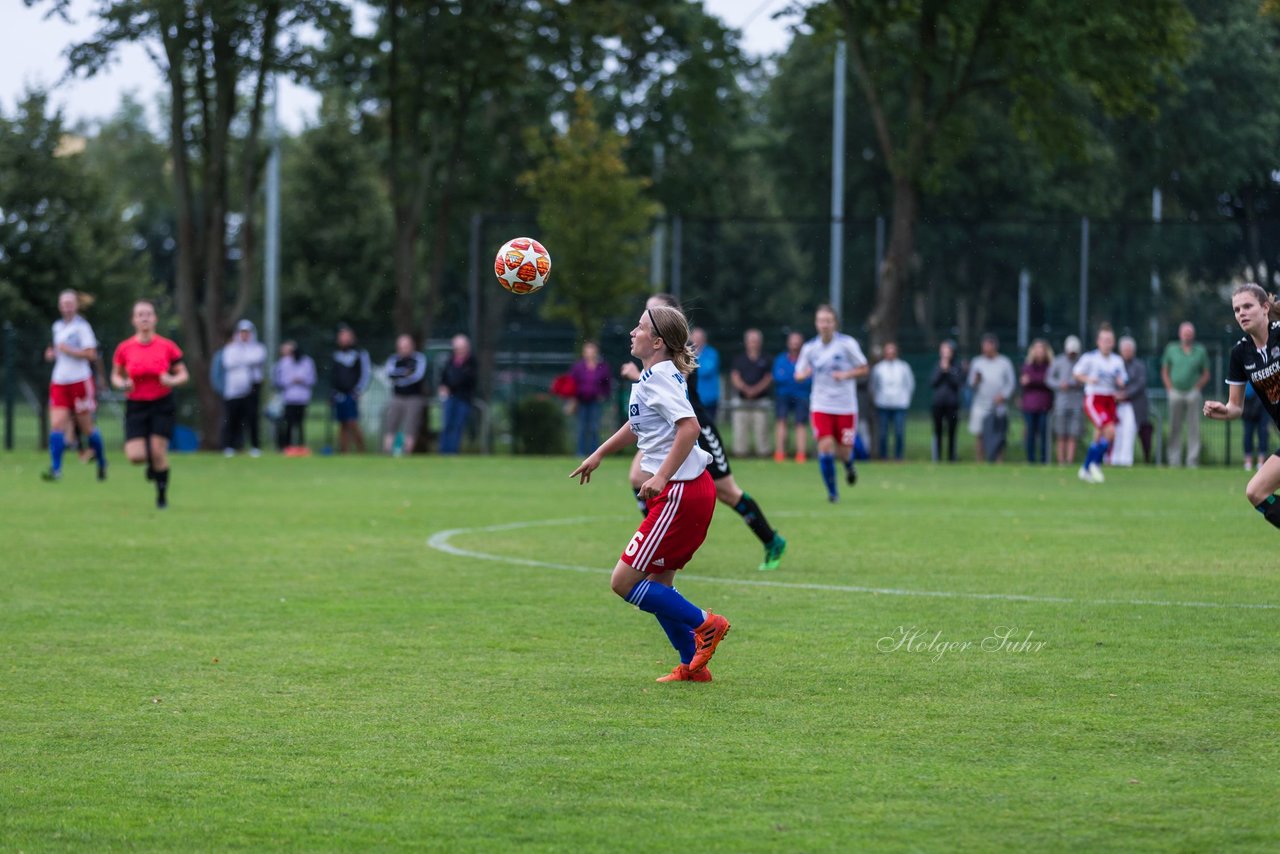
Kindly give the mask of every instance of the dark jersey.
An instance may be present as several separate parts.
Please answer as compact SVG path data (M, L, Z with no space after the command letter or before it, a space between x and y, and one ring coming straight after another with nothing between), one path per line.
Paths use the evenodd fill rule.
M1265 347L1256 348L1251 337L1247 335L1240 339L1231 350L1227 375L1227 384L1235 385L1251 384L1274 423L1280 428L1280 321L1271 321Z

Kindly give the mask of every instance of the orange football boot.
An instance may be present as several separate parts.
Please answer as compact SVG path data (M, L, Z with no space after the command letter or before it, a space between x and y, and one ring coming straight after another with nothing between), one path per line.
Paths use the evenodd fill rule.
M660 683L683 681L706 682L712 681L712 676L709 670L705 666L699 671L695 673L691 673L688 665L681 663L674 668L669 674L657 678L656 681Z
M730 629L730 623L726 618L708 611L708 615L706 619L694 632L696 644L696 653L688 666L690 673L696 673L704 668L715 652L718 645Z

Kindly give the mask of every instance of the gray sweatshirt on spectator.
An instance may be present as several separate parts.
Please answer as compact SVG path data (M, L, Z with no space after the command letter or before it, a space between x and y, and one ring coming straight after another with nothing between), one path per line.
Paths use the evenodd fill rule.
M1074 358L1064 353L1054 357L1045 381L1055 393L1054 404L1054 411L1079 410L1083 405L1083 386L1073 377L1073 367L1078 358Z

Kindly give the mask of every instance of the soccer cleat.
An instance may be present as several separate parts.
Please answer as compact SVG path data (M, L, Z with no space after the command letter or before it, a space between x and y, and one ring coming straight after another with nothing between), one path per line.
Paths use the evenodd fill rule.
M1082 466L1078 471L1078 479L1084 482L1092 484L1096 482L1087 468Z
M839 502L839 497L838 493L828 493L828 499L829 503L835 504Z
M107 479L107 465L100 465L97 470L97 480L101 482Z
M61 480L62 474L60 470L54 470L50 469L41 472L41 479L47 482L56 482Z
M712 676L709 670L705 667L695 673L690 672L688 665L681 663L674 668L669 674L659 677L655 681L660 683L664 683L681 681L708 682L712 681Z
M846 465L846 483L851 486L856 484L857 480L857 475L856 468L851 465Z
M1087 469L1088 473L1091 478L1093 483L1100 484L1104 482L1105 478L1099 464L1093 463Z
M785 462L786 456L783 451L776 451L773 456L774 462Z
M691 675L703 670L715 652L718 645L730 629L730 623L726 618L708 611L707 619L694 630L696 652L688 667Z
M795 455L795 462L803 464L807 461L806 455L802 452L800 452Z
M787 542L781 535L775 534L774 538L769 545L765 546L765 558L758 568L761 571L778 569L780 561L786 549Z

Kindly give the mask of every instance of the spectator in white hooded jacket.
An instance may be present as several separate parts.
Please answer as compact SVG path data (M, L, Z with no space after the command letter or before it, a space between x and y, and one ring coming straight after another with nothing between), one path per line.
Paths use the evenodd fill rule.
M233 456L242 445L246 426L249 434L250 456L260 456L261 450L259 423L260 388L263 381L267 356L265 346L257 340L255 324L247 320L241 320L231 341L221 351L222 396L224 400L223 447L225 456Z
M873 367L870 379L873 398L879 418L879 458L887 459L889 430L891 426L894 434L894 459L903 460L905 423L915 386L914 376L909 365L898 357L897 343L887 342L883 349L883 359Z

